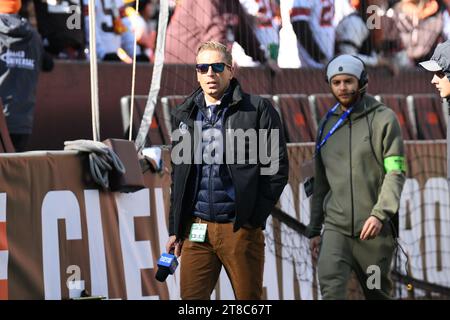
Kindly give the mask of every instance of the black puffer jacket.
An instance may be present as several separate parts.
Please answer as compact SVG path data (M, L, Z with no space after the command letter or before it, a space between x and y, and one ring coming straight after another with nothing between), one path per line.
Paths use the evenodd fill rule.
M194 216L210 221L221 222L228 222L233 220L235 216L235 192L229 169L225 162L226 150L220 154L215 154L216 150L211 151L211 161L214 156L217 156L213 162L199 164L196 166L197 172L197 184L196 199L193 211ZM215 142L216 135L223 132L224 115L226 114L231 95L228 89L220 105L216 107L215 116L211 118L207 116L208 112L205 102L204 94L201 91L194 100L199 110L197 113L197 121L202 124L202 135L210 138L202 140L202 153L210 154L209 150L215 146Z
M247 223L255 227L264 227L266 220L274 206L277 202L288 180L288 161L286 144L279 115L268 100L257 96L247 94L243 92L237 80L233 79L230 84L232 95L231 101L223 121L224 130L251 129L266 129L270 138L271 130L277 129L279 134L278 160L263 165L258 153L256 164L252 164L255 159L249 160L249 144L247 139L245 143L245 163L241 164L236 163L227 165L230 171L235 191L236 218L234 224L234 232ZM180 105L171 112L174 118L173 129L180 129L181 139L173 139L172 164L171 207L169 215L169 234L181 238L187 230L189 220L192 216L192 208L195 197L196 166L194 162L194 151L197 147L194 143L194 138L190 139L190 155L185 154L185 159L190 159L190 163L173 163L174 153L178 153L183 145L189 145L188 140L182 141L187 136L194 137L194 124L198 110L194 100L197 95L201 93L200 87ZM261 175L261 169L271 166L275 168L278 164L278 170L270 175ZM237 159L237 148L235 148L234 159ZM224 133L224 141L228 140ZM260 143L258 134L258 145Z

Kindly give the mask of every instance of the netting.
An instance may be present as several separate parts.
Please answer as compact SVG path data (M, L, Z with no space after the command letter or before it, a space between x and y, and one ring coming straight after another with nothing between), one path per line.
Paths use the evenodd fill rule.
M444 142L407 142L408 170L408 178L402 193L399 214L399 242L392 265L392 270L394 283L393 296L399 299L449 299L450 277L450 228L449 186L445 177L446 151ZM306 297L321 297L312 293L317 291L317 283L314 265L309 247L309 241L302 233L300 225L292 225L284 215L277 214L266 231L267 245L274 256L290 262L295 266L296 278ZM310 200L305 195L300 171L293 168L300 168L302 161L311 151L311 145L290 146L290 158L291 174L288 185L280 199L280 210L286 215L305 225L309 224ZM353 299L360 299L364 297L355 276L353 276L348 286L348 298Z
M420 1L430 3L427 11L405 5L405 1L371 1L321 0L314 1L280 0L180 0L171 2L171 15L166 36L165 59L160 90L147 145L170 144L171 110L181 103L198 85L195 68L197 48L203 41L214 40L224 43L233 53L235 75L247 93L266 95L280 114L288 143L313 142L318 122L334 101L324 77L324 66L337 52L358 54L369 68L369 92L396 111L405 139L433 141L408 144L409 175L402 194L400 212L400 242L410 260L399 250L393 262L395 298L447 298L450 285L450 204L446 172L445 144L436 141L446 136L446 107L429 83L431 76L417 68L417 62L428 58L437 43L448 36L448 10L443 1ZM295 273L295 278L283 278L283 298L310 299L320 298L316 273L309 248L309 240L281 218L270 218L266 229L267 250L274 258L274 272ZM46 1L35 0L37 10L48 10L35 16L48 51L60 58L86 58L85 20L81 19L81 29L67 30L66 21L74 13L68 7L78 6L77 12L87 14L82 1L72 0L55 1L54 10L49 10ZM312 156L312 145L289 147L291 171L288 185L280 201L280 209L298 222L308 225L311 204L304 194L301 164ZM111 68L106 76L100 79L100 91L105 136L120 137L129 129L125 121L122 128L118 117L106 112L117 113L120 99L129 95L129 70L125 68ZM138 130L148 89L153 60L159 1L141 1L152 5L152 13L145 16L154 33L146 48L139 53L149 60L138 64L135 108L139 109L132 130L134 139ZM100 59L109 60L121 44L118 19L123 15L122 5L133 5L132 1L101 0L96 2L105 21L98 27L102 34L99 38L103 43ZM70 83L58 88L55 80L54 90L46 90L42 105L59 104L63 97L51 95L66 91ZM362 298L361 290L354 277L349 285L349 298ZM54 137L40 121L37 126L36 137ZM124 100L122 119L127 118L128 100ZM76 106L80 105L75 93L69 100ZM52 34L50 21L54 22L59 32ZM61 46L56 43L62 38L70 39ZM48 14L61 17L60 21L50 19ZM68 128L68 122L54 120ZM46 141L39 148L46 148L50 142ZM89 136L83 132L77 138ZM405 286L413 283L411 291ZM110 68L106 62L100 67ZM413 19L418 14L422 19Z
M252 1L178 1L167 32L166 67L162 87L166 119L171 116L166 112L174 107L197 86L193 66L198 45L206 40L214 39L222 42L232 49L237 77L247 92L266 95L277 109L283 122L287 140L291 142L313 142L318 122L334 101L323 79L323 68L335 53L333 44L343 53L351 53L345 45L347 40L360 41L362 59L369 66L379 68L369 75L370 79L385 81L393 78L393 65L403 68L415 68L415 63L425 57L409 45L406 51L400 50L402 41L409 42L404 37L410 30L406 26L395 28L401 35L395 35L391 25L397 20L403 22L410 19L401 13L402 7L384 3L374 9L375 17L379 15L382 30L375 28L370 36L365 38L363 32L357 29L358 23L337 26L352 10L346 1L336 1L333 9L333 1L323 1L310 7L301 1L281 1L273 13L284 23L277 26L271 21L271 27L280 27L278 40L252 22L259 20L250 17ZM443 143L408 144L409 173L401 199L399 215L400 237L392 265L394 283L393 296L399 299L415 299L448 298L450 273L449 230L449 195L445 167L446 159ZM280 299L321 299L317 271L310 252L308 239L297 230L285 222L282 216L269 220L265 235L268 254L276 258L276 269L270 269L282 274ZM418 95L412 74L406 76L400 89L398 80L381 85L370 83L368 92L381 93L378 99L387 103L395 97L399 104L395 110L405 136L409 134L416 139L441 139L445 137L445 107L436 94L425 96ZM312 145L306 146L292 146L289 150L291 168L288 186L280 199L281 210L304 225L309 223L310 203L303 190L301 164L312 156ZM430 39L435 39L436 21L440 18L433 17L416 28L416 32L427 34ZM361 299L364 295L354 274L348 286L348 298ZM284 69L283 78L271 64L273 57L284 68L305 68L302 74L294 69ZM367 11L370 4L363 1L358 9L365 25L370 15ZM380 56L389 57L391 64L382 65ZM312 37L305 31L308 26L313 33ZM313 20L322 17L319 24ZM334 17L330 10L337 10ZM270 1L258 1L266 4Z
M442 139L445 135L445 124L441 121L445 113L439 110L439 96L430 82L431 75L417 66L417 61L428 59L437 43L448 37L448 12L445 2L430 0L429 8L404 7L403 1L372 0L368 1L329 0L325 1L269 0L170 0L170 19L166 35L165 58L160 91L157 100L156 113L162 113L161 99L189 95L198 85L194 64L198 46L204 41L215 40L222 42L233 52L235 75L246 92L276 97L275 106L279 104L288 127L301 128L287 135L289 142L309 142L323 111L333 103L329 101L330 89L324 80L324 67L340 44L357 46L350 52L348 48L341 52L359 54L369 69L368 93L380 96L381 100L395 107L406 139ZM135 19L135 2L128 0L100 0L96 2L99 69L99 90L102 137L124 137L117 108L121 98L131 94L131 68L121 65L120 61L130 63L134 27L139 30L138 49L138 64L136 76L136 95L148 95L154 60L160 0L140 0L139 8L140 19ZM84 108L87 104L87 65L59 64L54 76L42 78L37 100L41 109L37 111L30 149L61 149L63 139L89 138L88 119L84 109L75 115L79 126L65 127L67 113L57 107L60 100L70 110ZM39 30L46 50L56 58L73 61L88 60L88 14L87 1L73 0L49 1L43 0L23 0L23 12ZM348 39L338 38L338 25L348 17L350 26L342 32ZM53 132L49 132L47 113L54 115ZM164 112L165 127L169 127L171 107ZM315 63L307 64L300 49L301 46ZM78 85L74 87L67 74L72 75ZM417 94L433 94L428 97L410 97ZM412 23L414 15L421 16L416 24ZM157 144L162 139L150 140L148 144ZM298 99L299 94L307 97Z

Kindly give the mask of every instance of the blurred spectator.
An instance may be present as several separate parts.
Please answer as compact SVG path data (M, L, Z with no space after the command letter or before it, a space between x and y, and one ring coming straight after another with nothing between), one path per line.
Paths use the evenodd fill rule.
M248 55L258 62L265 63L269 61L266 56L264 50L260 49L260 44L253 31L248 18L238 0L179 0L167 30L165 57L165 63L180 63L195 64L197 44L212 40L226 44L230 50L235 42L239 43Z
M121 46L121 36L127 30L123 23L120 14L120 9L124 4L123 0L103 0L101 1L95 1L96 23L96 47L98 59L105 61L121 61L119 54ZM89 0L83 0L83 9L85 17L85 25L86 43L89 44L89 6L88 8Z
M333 25L334 9L334 0L294 0L292 8L290 11L290 18L293 29L297 37L299 55L302 67L310 67L321 68L333 57L334 53L335 30Z
M81 9L80 0L34 0L34 4L39 32L43 39L45 50L50 53L55 57L62 59L85 59L85 43L84 34L81 16ZM78 14L78 19L74 16Z
M159 0L147 0L142 4L140 5L139 11L145 22L147 27L148 32L150 33L150 37L145 41L145 51L151 62L155 61L154 60L154 51L156 47L157 32L158 28L159 12Z
M153 51L155 47L156 35L156 31L153 26L148 24L140 12L144 13L150 9L147 8L154 6L149 0L143 0L139 1L138 13L135 9L136 5L135 0L124 0L125 6L121 10L122 21L127 30L122 35L121 45L129 57L133 57L134 38L136 32L136 39L137 43L136 50L136 61L147 62L153 57Z
M335 51L336 55L349 54L357 56L364 62L366 66L381 66L389 68L395 75L398 71L394 64L388 59L377 53L372 49L369 29L357 9L359 5L359 1L351 0L335 0L336 13L339 12L340 21L336 19L337 24L336 28Z
M370 36L371 40L369 43L370 47L375 51L387 58L391 59L396 66L401 67L412 67L413 65L404 48L397 26L396 18L392 7L395 1L381 0L371 0L370 2L360 1L359 11L361 16L366 24L367 25L369 18L371 23L378 23L378 26L372 26L370 29ZM368 6L375 6L376 10L368 10Z
M35 103L36 87L40 70L49 71L53 68L53 62L50 56L46 55L42 45L41 38L26 19L20 17L17 13L21 6L21 0L2 0L0 3L0 97L4 106L4 112L9 132L16 151L24 151L26 147L29 137L32 131Z
M279 30L281 21L279 15L279 6L277 2L273 0L240 0L241 5L252 20L252 24L254 32L260 43L262 48L265 50L267 56L269 56L276 61L278 55L279 41Z
M290 19L290 13L292 8L293 0L282 0L280 4L281 28L279 32L279 43L278 60L278 64L280 68L299 68L301 64L299 57L298 50L297 37L293 29Z
M394 5L394 16L401 40L407 55L414 65L421 61L426 60L430 58L435 47L442 40L443 26L443 13L439 8L439 3L435 0L403 0Z

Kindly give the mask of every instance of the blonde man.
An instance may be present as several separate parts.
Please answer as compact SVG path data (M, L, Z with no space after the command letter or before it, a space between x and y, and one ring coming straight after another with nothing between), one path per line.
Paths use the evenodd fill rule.
M209 299L218 279L223 265L229 277L236 299L262 299L265 239L263 232L267 218L279 198L288 178L288 164L286 146L279 117L269 100L243 92L239 83L234 77L231 54L223 44L210 41L201 45L197 54L196 74L200 87L172 112L174 119L174 128L179 128L180 140L174 141L173 150L178 149L188 136L193 137L196 132L200 132L200 143L189 142L188 160L181 163L173 158L177 155L172 152L172 170L171 207L169 217L169 239L166 246L167 252L174 251L176 256L182 255L181 266L181 299ZM258 156L252 158L250 149L265 139L259 137L257 141L245 143L245 163L228 160L239 158L239 140L237 148L228 148L230 141L228 132L239 130L249 131L264 128L268 133L279 132L279 139L271 144L272 156L277 157L278 170L269 175L261 175L264 166ZM194 150L200 151L200 157L194 156ZM278 151L273 154L274 144L278 145ZM235 143L234 136L230 143Z

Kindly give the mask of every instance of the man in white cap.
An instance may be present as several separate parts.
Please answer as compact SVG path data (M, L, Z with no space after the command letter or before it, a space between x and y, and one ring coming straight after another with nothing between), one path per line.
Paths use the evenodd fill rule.
M326 79L337 102L320 122L316 143L314 192L312 200L310 223L307 228L308 236L311 240L310 245L314 257L318 259L318 273L321 292L323 299L345 299L347 295L347 283L353 270L356 274L367 299L390 299L392 285L389 277L391 262L394 255L396 231L393 220L397 214L401 192L405 181L405 166L404 149L400 126L394 112L371 96L365 94L368 81L364 63L358 58L351 55L342 55L331 60L326 69Z
M441 97L447 99L450 103L450 40L447 41L438 45L435 50L430 60L419 63L424 68L429 71L434 72L434 75L431 81L431 83L435 85L439 92Z
M450 106L450 40L447 41L438 45L435 50L430 60L419 63L424 68L429 71L434 72L434 75L431 81L431 83L435 85L440 95L444 100L445 98ZM447 179L450 186L450 128L447 128Z

